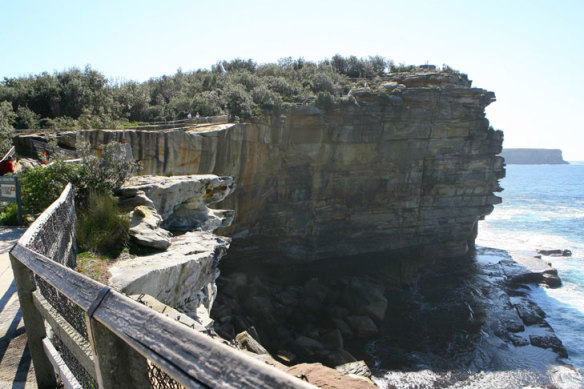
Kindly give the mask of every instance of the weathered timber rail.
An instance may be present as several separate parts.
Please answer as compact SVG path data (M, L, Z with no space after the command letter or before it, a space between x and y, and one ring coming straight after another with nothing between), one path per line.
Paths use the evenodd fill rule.
M172 129L191 128L196 125L213 124L218 124L227 123L229 119L228 115L221 115L219 116L201 117L197 119L187 119L171 121L153 122L138 122L136 126L128 127L124 127L124 129L155 130L166 129Z
M210 116L190 119L186 119L170 121L148 122L138 122L133 126L125 126L121 128L111 128L114 129L130 129L149 130L172 129L188 129L198 125L213 124L221 124L229 122L229 115L218 115L216 116ZM14 129L14 135L25 135L41 133L57 133L71 131L78 131L74 129ZM83 129L79 129L80 132Z
M247 356L230 347L191 329L61 264L72 264L71 253L75 246L73 231L75 220L72 186L68 185L59 199L41 215L11 250L10 256L37 381L39 388L52 388L57 386L57 375L67 388L206 388L210 387L247 388L315 388L309 384Z

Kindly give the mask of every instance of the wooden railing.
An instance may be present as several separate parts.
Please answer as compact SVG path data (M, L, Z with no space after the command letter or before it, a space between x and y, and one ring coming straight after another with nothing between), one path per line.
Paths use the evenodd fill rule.
M51 242L45 242L33 249L29 246L39 239L48 239L42 233L43 223L54 218L43 214L30 228L37 232L26 233L12 249L10 255L32 359L39 388L52 388L56 386L58 376L67 388L181 388L231 387L236 388L315 388L305 382L269 366L188 327L184 326L112 289L77 272L38 252L43 247L55 247ZM54 212L71 203L63 196L71 196L71 188L69 184L60 199L45 212ZM70 236L70 232L45 234L66 243L56 243L60 247L69 247L66 236ZM63 249L51 251L62 255ZM62 223L69 228L72 223Z
M197 125L229 123L229 115L219 115L217 116L212 116L189 119L176 120L172 121L146 122L138 122L134 125L127 125L120 128L112 128L115 129L131 129L148 130L192 128ZM14 131L15 135L23 135L47 132L80 131L83 129L15 129Z
M127 126L123 129L154 130L167 129L188 129L198 125L209 124L213 124L228 123L228 115L222 115L220 116L201 117L199 118L187 119L171 121L153 122L140 122L133 126Z

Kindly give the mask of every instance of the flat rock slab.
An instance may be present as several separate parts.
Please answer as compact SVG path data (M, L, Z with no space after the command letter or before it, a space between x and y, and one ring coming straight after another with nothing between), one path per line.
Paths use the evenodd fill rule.
M533 284L545 286L552 288L556 288L562 285L561 281L556 270L549 261L536 257L527 253L514 253L513 261L502 261L501 265L505 274L508 278L510 283L515 284Z
M192 231L171 239L171 245L166 251L120 261L110 268L111 277L108 283L116 289L128 294L148 294L160 301L190 315L195 313L199 302L196 297L202 289L210 283L214 283L217 276L217 265L221 257L226 251L229 245L229 239L217 236L209 232L199 231Z
M218 210L209 210L208 205L221 201L236 189L232 177L220 177L213 175L186 175L184 176L138 176L130 178L119 191L122 203L131 202L133 198L147 197L162 220L159 226L168 230L174 230L191 231L196 229L211 230L221 227L230 226L234 216L232 211Z
M215 175L185 175L168 177L162 176L138 176L130 178L120 190L121 197L132 197L143 191L145 194L153 203L161 217L165 220L173 214L178 206L185 204L197 205L197 206L213 204L222 200L236 188L231 177L219 177Z

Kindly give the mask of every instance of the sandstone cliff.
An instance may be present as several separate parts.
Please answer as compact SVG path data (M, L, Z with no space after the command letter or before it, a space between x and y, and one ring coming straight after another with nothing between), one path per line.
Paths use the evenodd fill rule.
M501 152L502 132L490 129L483 109L495 99L492 92L473 87L466 77L452 73L422 70L414 73L398 73L355 90L334 104L320 108L312 103L285 109L259 122L202 126L189 130L94 130L82 134L94 144L123 140L132 145L134 157L142 161L144 174L172 175L202 173L232 176L239 189L221 205L235 210L236 217L232 227L222 233L232 236L231 255L280 263L307 261L324 258L404 250L409 254L437 257L464 254L475 239L477 220L490 212L500 199L492 194L499 190L498 179L504 176L503 159L495 155ZM61 143L73 142L62 136Z
M561 149L540 149L518 148L510 148L508 149L504 149L501 154L507 164L569 164L563 158Z

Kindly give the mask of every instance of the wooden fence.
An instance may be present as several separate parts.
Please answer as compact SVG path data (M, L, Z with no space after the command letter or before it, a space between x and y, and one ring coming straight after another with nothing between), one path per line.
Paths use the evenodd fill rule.
M229 119L229 115L219 115L217 116L212 116L189 119L176 120L172 121L146 122L138 122L134 125L127 125L120 128L112 128L115 129L133 129L148 130L171 129L186 129L191 128L197 125L212 124L217 124L228 123ZM65 131L80 131L82 130L70 129L15 129L14 131L15 135L23 135L41 133L57 133Z
M71 231L55 231L53 226L48 226L49 233L44 233L45 226L57 218L45 213L71 214L70 210L62 210L72 206L72 189L69 184L61 196L29 229L12 249L10 255L31 354L39 388L54 388L57 384L57 375L67 388L213 388L218 387L241 388L315 388L305 382L256 360L234 349L177 322L61 264L69 261L47 255L61 256L73 247ZM74 215L58 225L67 230L74 226Z

